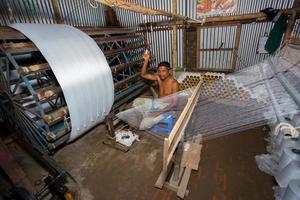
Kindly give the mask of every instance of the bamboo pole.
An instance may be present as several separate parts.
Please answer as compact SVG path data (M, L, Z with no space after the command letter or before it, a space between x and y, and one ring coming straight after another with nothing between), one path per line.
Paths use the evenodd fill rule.
M177 26L175 25L173 25L173 36L172 40L173 38L172 47L172 53L173 69L173 77L176 77L177 58ZM175 14L176 16L177 10L177 0L172 0L172 6L173 14Z
M296 12L293 12L292 15L293 16L289 19L288 20L287 29L285 33L283 41L288 42L290 42L292 35L294 24L295 24Z
M60 12L59 7L57 0L51 0L51 1L53 8L54 12L55 20L57 24L61 24L62 22L62 17Z
M204 18L206 19L202 21L198 20L189 20L185 21L186 24L187 23L191 25L199 25L204 26L210 24L221 24L225 22L230 22L247 23L260 21L259 22L267 21L267 18L265 14L261 12L257 12L257 13L246 14L242 14L229 16L222 16L210 17ZM161 26L179 25L183 25L184 21L180 20L176 19L178 20L173 20L157 22L154 22L150 24L149 23L143 24L138 25L143 27L152 25L152 27ZM297 17L300 12L300 8L292 8L290 9L284 9L282 10L283 14L288 15L292 15L295 11Z
M234 72L236 68L237 61L238 55L238 51L240 42L241 30L241 24L239 24L238 26L237 24L235 39L234 49L232 51L233 56L232 63L232 67L231 71Z
M193 19L181 15L175 14L161 10L155 9L151 9L140 6L136 4L127 2L128 1L120 0L94 0L97 2L107 5L111 7L116 7L125 9L140 13L151 15L160 15L168 17L176 18L177 19L188 20L188 19L192 20Z
M200 46L201 34L200 36L201 32L201 28L199 26L196 31L196 39L197 37L196 42L196 66L190 66L191 69L193 67L200 68Z

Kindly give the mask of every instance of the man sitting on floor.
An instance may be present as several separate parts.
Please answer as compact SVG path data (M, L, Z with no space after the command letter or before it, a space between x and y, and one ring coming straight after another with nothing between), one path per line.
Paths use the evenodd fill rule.
M158 74L151 74L147 73L147 67L149 63L150 55L150 51L145 51L143 55L144 63L141 72L141 76L146 79L150 80L157 81L159 88L159 99L139 98L135 99L132 106L142 111L143 115L143 119L140 124L139 129L142 130L150 129L152 127L164 118L163 114L170 111L175 107L176 103L176 95L172 96L172 94L177 93L179 89L179 85L176 79L171 76L170 71L171 68L169 62L160 62L158 65ZM151 112L143 112L146 110Z

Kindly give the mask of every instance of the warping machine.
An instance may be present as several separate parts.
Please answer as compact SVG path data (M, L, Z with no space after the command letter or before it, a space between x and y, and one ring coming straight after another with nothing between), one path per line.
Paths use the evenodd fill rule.
M20 130L23 139L42 148L44 152L51 152L59 146L70 140L70 135L72 127L72 121L70 115L69 103L66 99L66 92L72 85L65 86L66 90L63 89L57 73L45 57L36 43L26 37L27 35L10 27L0 27L0 38L1 42L0 49L0 64L1 68L0 83L1 91L0 95L1 105L1 120L8 119L11 124L15 124ZM135 29L115 28L107 28L81 27L80 30L90 36L102 51L110 67L114 86L113 102L112 110L117 109L121 105L141 93L147 86L140 78L139 74L140 66L143 61L141 56L144 50L147 46L144 36L136 33ZM82 64L83 73L78 76L73 77L72 73L69 75L64 74L60 79L69 79L77 84L87 78L86 73L93 78L93 70ZM99 88L98 100L108 98L109 94L105 91L105 78L99 83L104 89ZM89 104L88 97L84 95L84 89L82 89L82 98L82 103ZM73 52L62 52L61 58ZM66 61L62 59L59 64L63 65ZM83 63L86 58L79 58ZM107 108L104 112L111 112ZM47 46L52 46L50 41ZM39 39L44 40L43 35ZM57 50L61 49L58 44ZM87 38L80 36L84 40ZM94 89L98 91L96 85ZM72 59L67 62L73 62Z

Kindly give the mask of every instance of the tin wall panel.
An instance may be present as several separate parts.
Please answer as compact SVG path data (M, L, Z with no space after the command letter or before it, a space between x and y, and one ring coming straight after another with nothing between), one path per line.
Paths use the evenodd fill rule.
M241 69L247 66L250 66L265 59L267 55L265 54L258 54L256 51L259 38L269 33L272 27L272 23L256 23L252 24L247 24L242 26L242 30L240 43L240 47L238 53L237 69ZM235 28L234 29L227 27L222 27L218 28L208 28L202 37L202 45L206 45L206 48L217 48L221 45L220 41L224 41L222 48L230 48L234 43ZM244 0L239 0L237 10L235 13L223 14L225 15L244 14L258 12L266 7L281 8L281 9L290 8L293 4L293 0L266 0L262 1ZM140 23L153 22L164 20L167 20L167 17L144 15L135 13L130 11L119 10L117 12L122 25L125 26L136 26ZM152 54L155 54L158 60L164 58L168 58L171 62L171 40L166 40L161 38L166 33L155 33L157 32L147 34L151 41L153 47L155 42L156 44ZM219 51L220 52L203 53L200 57L202 67L212 66L227 69L229 61L227 60L233 57L227 52ZM129 1L148 8L159 9L172 12L172 0L164 0L166 1L154 0L150 1L144 0L131 0ZM196 19L196 0L187 0L185 1L177 0L177 10L179 14ZM178 31L178 66L182 66L183 53L183 38L180 31ZM295 30L299 32L299 28L295 28ZM127 15L126 19L123 15ZM171 35L172 31L168 31ZM300 34L294 34L297 36ZM155 38L157 35L159 38ZM169 47L168 49L164 47Z
M0 25L5 25L11 23L44 23L49 24L54 23L54 12L51 4L51 0L10 0L8 1L0 0ZM104 8L106 8L101 4L96 3L92 0L58 0L63 22L75 26L105 26ZM266 55L256 54L256 48L259 37L264 35L270 31L272 23L260 23L258 24L248 24L242 26L242 30L237 69L245 68L243 67L251 65L264 59ZM257 12L262 9L268 7L279 8L283 9L292 7L294 0L265 0L261 1L247 0L239 0L236 13L229 13L228 15ZM164 31L160 33L153 32L147 34L148 38L152 43L151 49L156 42L153 52L157 58L159 58L171 61L171 43L172 31ZM154 22L168 19L167 17L161 16L157 16L145 15L122 9L116 8L117 17L123 27L136 27L139 23ZM159 9L172 12L172 0L128 0L128 1L148 8ZM196 19L196 0L177 0L177 10L179 14ZM226 28L210 29L204 38L210 45L216 46L220 45L219 39L223 37L228 37ZM182 67L183 51L183 35L182 30L178 30L178 65ZM299 24L296 24L294 29L296 37L299 37ZM220 53L215 53L215 56L219 55L221 60L227 56ZM219 40L212 40L212 37ZM203 56L209 58L209 55Z
M34 23L51 24L55 23L53 7L52 6L51 0L0 0L0 25L3 26L7 25L11 23ZM93 0L58 0L59 7L62 17L63 23L75 26L104 26L105 24L104 6L101 4L93 2Z

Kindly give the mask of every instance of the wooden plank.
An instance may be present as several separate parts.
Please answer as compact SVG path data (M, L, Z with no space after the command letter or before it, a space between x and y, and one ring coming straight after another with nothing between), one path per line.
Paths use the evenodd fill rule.
M43 64L39 64L24 66L20 66L18 70L18 71L20 75L24 75L40 72L48 70L50 70L50 67L48 63L41 63Z
M175 24L178 25L182 25L187 23L191 25L192 26L205 26L209 24L220 24L229 22L232 23L246 23L259 22L263 22L268 21L267 18L266 14L265 14L261 12L256 12L258 13L243 14L224 16L218 16L208 17L206 18L204 24L202 21L198 20L179 20L177 19L158 22L144 23L139 24L140 27L145 27L150 26L154 27L161 26L171 26ZM299 7L297 8L283 9L282 12L287 15L291 15L295 12L296 12L296 16L299 18L298 14L300 14L300 9Z
M199 49L199 51L231 51L235 49L236 48L209 48L205 49Z
M202 145L200 144L199 144L202 140L202 139L201 135L194 138L193 137L193 142L190 142L190 146L191 145L187 153L186 154L186 161L182 160L182 164L184 164L186 165L182 167L185 167L184 173L180 182L177 193L177 196L181 198L185 198L183 197L185 196L187 191L187 187L191 173L192 170L198 170L199 164L201 157L200 158L201 154Z
M134 3L130 3L124 0L94 0L97 2L104 4L108 6L121 8L132 11L149 15L160 15L174 18L181 19L191 19L187 17L177 14L172 13L162 10L146 8Z
M103 52L105 56L108 56L120 53L129 51L142 48L146 48L147 46L148 45L144 44L143 45L131 46L126 47L117 49L108 50Z
M199 27L197 28L196 39L196 67L197 69L200 65L200 49L201 35L200 36L201 32L201 28Z
M190 149L188 153L188 158L186 163L186 167L188 167L194 170L198 170L200 160L200 156L202 147L202 145L196 143L192 143Z
M220 68L214 67L216 68L211 67L213 68L204 67L202 68L192 68L188 69L188 71L193 72L208 72L206 71L215 72L230 73L231 71L231 69L226 69Z
M55 20L57 24L61 24L62 22L62 18L59 8L58 1L56 0L51 0L52 5L54 12Z
M188 183L191 173L192 169L188 167L186 167L184 171L184 173L180 183L179 188L178 186L177 196L183 199L185 196Z
M184 66L187 70L190 68L194 68L198 65L196 64L197 60L197 46L198 42L197 37L197 29L193 28L188 28L190 29L185 29L184 33L185 37L184 50L184 62L185 60Z
M5 26L1 27L0 28L0 39L3 40L12 40L10 39L21 40L26 39L26 37L20 32L12 28Z
M38 51L38 49L35 45L34 43L30 42L23 42L15 43L9 42L11 43L5 43L0 46L5 52L13 54L26 53L31 52Z
M132 28L118 28L94 27L75 27L82 31L91 36L108 35L122 34L126 34L135 33L136 31L136 29ZM0 26L0 40L21 40L26 39L26 36L20 32L10 27L6 26L2 26L1 28Z
M177 27L175 24L172 28L173 37L172 38L172 63L173 67L172 72L173 77L176 77L177 60ZM177 14L177 0L172 0L172 10L173 14Z
M124 34L135 33L136 31L136 29L132 28L115 28L109 27L111 28L99 27L75 27L77 28L91 36L104 35Z
M142 39L143 37L143 35L124 35L122 36L118 36L102 37L97 37L93 38L96 42L97 44L101 44L110 42L121 41L126 41L132 39Z
M165 138L164 140L163 153L163 170L165 170L165 172L168 168L168 162L167 162L169 154L168 156L169 145L170 147L170 142L169 138Z
M181 114L175 124L168 138L164 138L166 139L164 140L169 142L164 143L164 150L165 152L167 148L169 152L165 154L163 158L163 169L166 170L177 147L177 146L181 139L184 133L186 127L191 116L196 103L198 98L200 94L200 88L202 83L202 79L198 84L195 90L190 98L189 98L187 103Z
M236 31L235 40L234 49L232 51L233 57L231 66L232 66L231 72L234 72L236 68L238 55L238 51L240 42L241 30L241 25L240 23L237 27Z
M295 22L295 15L291 15L293 16L289 19L288 20L287 29L284 35L284 37L283 41L286 42L290 42L291 40L292 35Z

